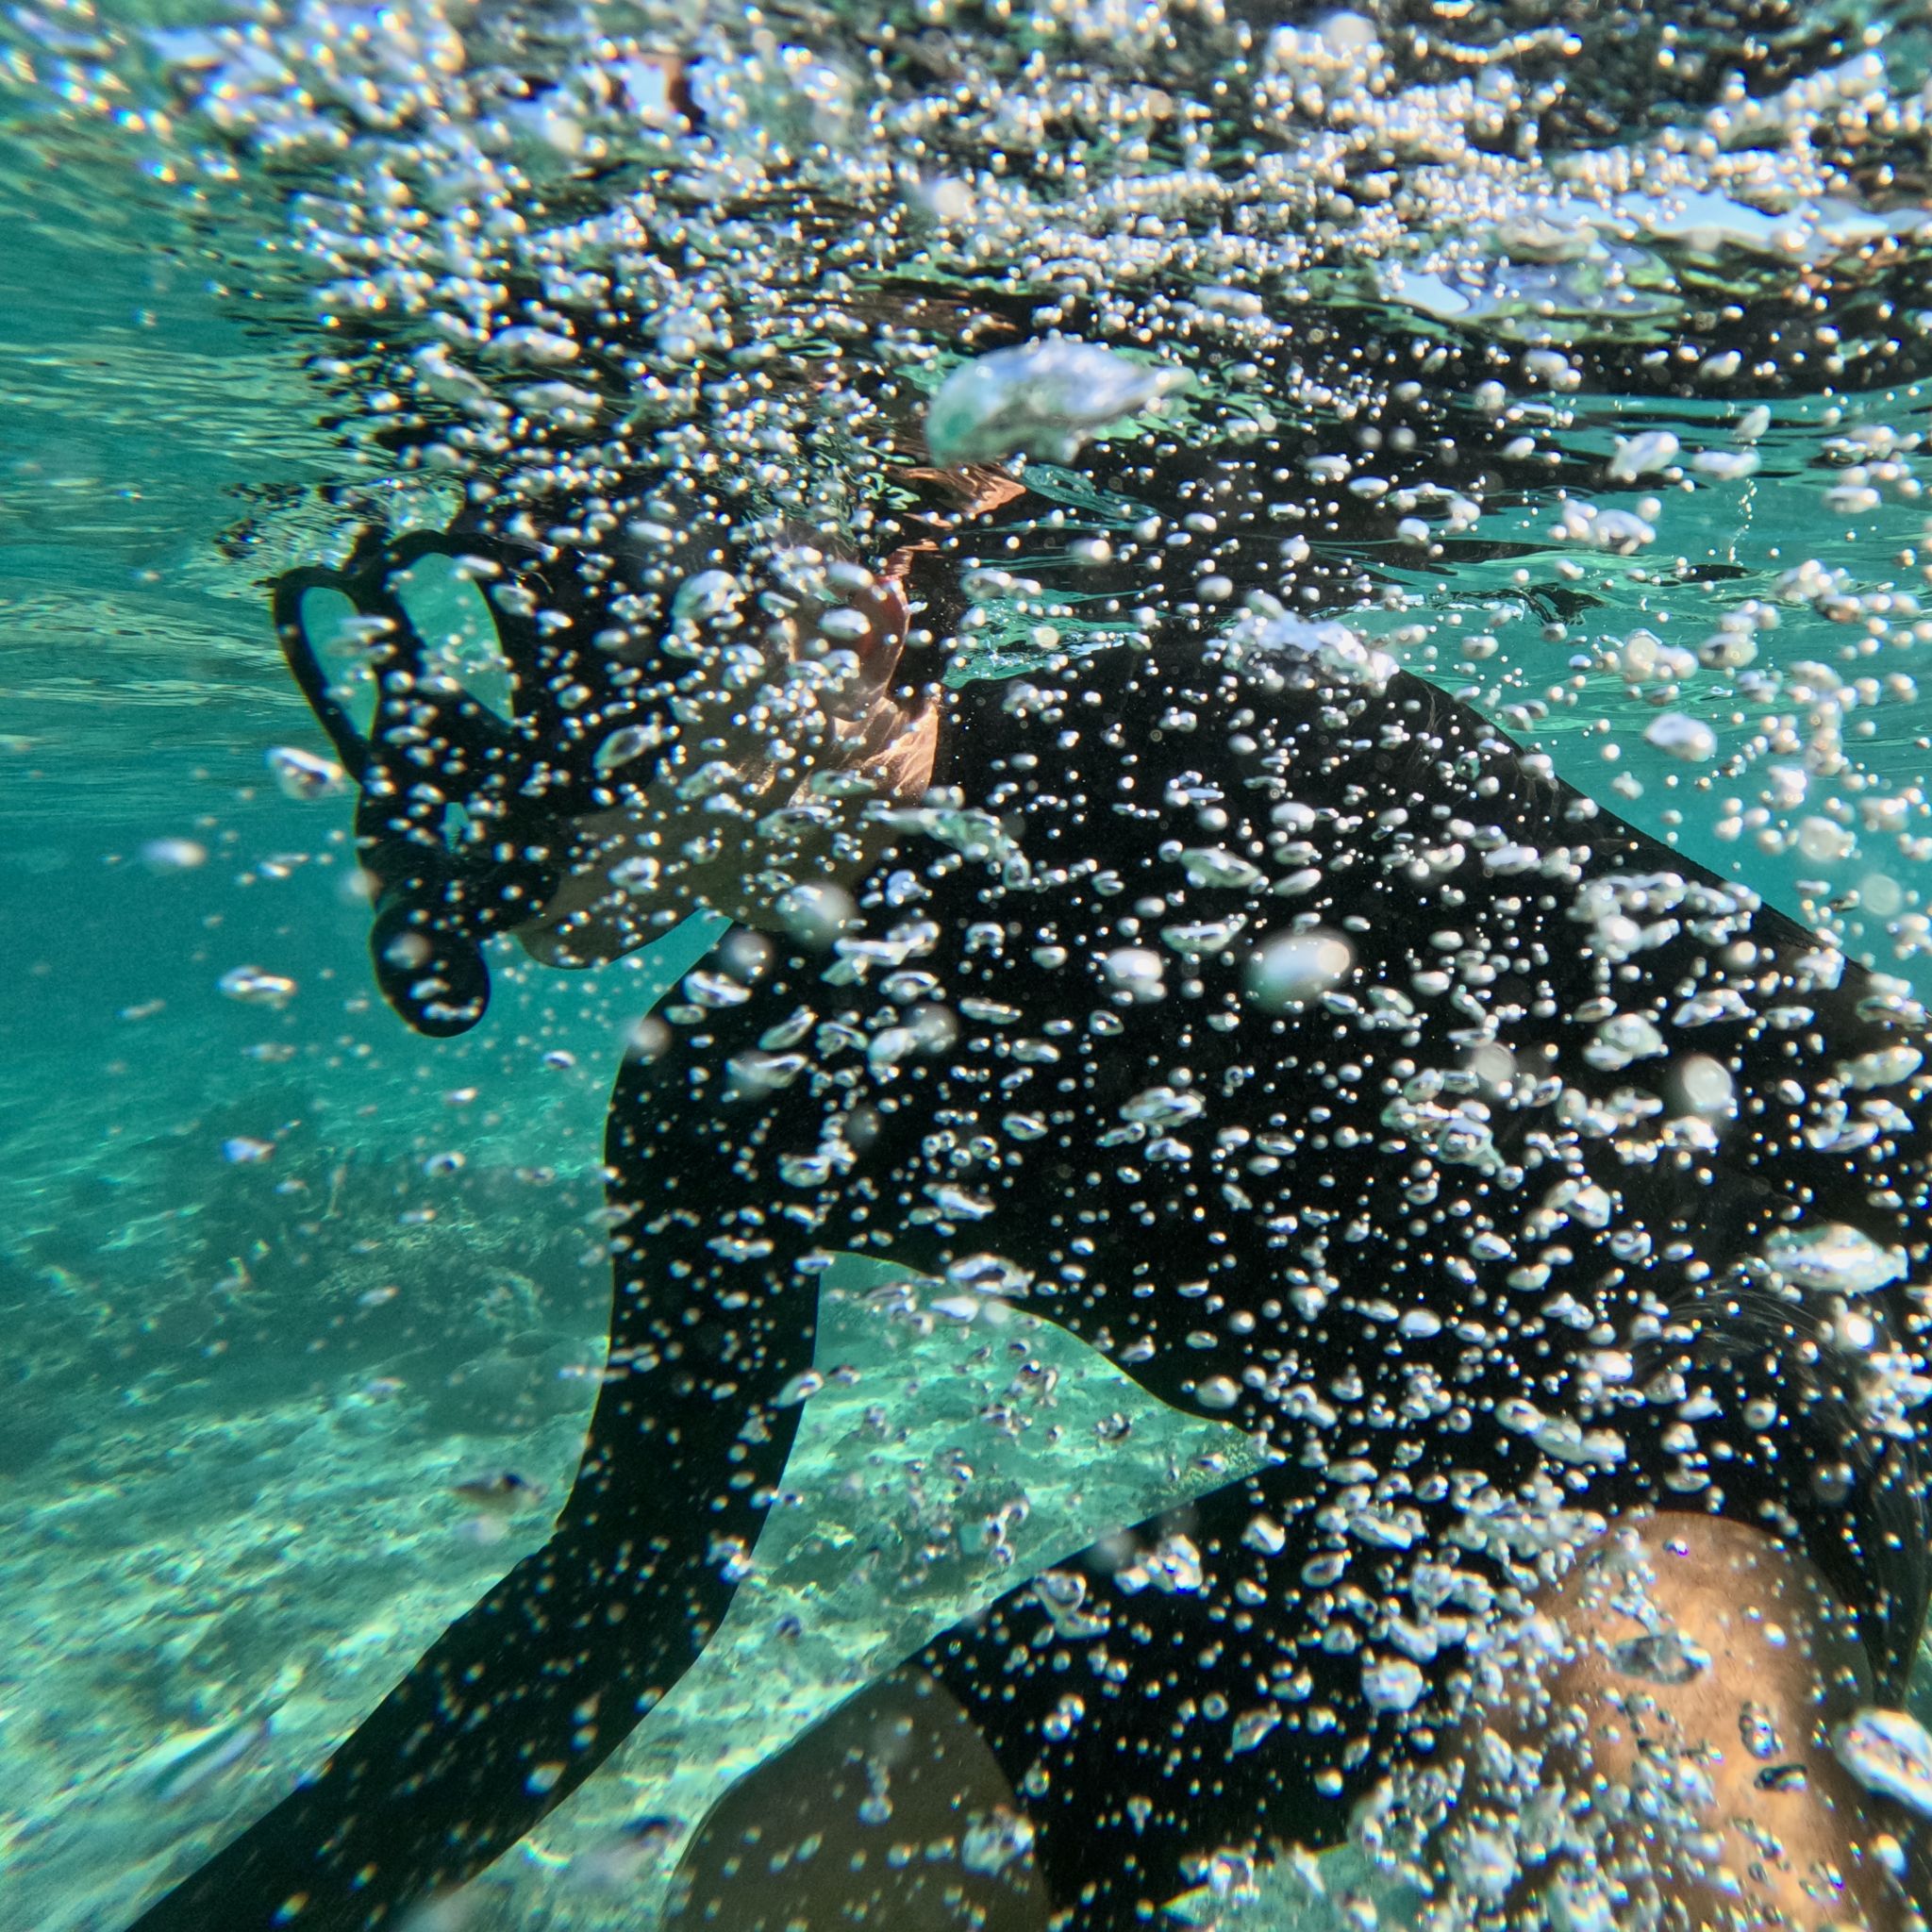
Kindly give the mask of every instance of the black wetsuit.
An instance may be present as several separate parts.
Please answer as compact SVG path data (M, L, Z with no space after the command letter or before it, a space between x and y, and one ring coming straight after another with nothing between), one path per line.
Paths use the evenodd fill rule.
M810 1362L822 1255L857 1249L930 1274L992 1254L1024 1275L1028 1306L1097 1345L1159 1399L1262 1433L1276 1459L1259 1474L1141 1532L1125 1575L1118 1543L940 1640L922 1659L971 1710L1029 1808L1049 1889L1078 1927L1119 1926L1191 1882L1189 1856L1270 1835L1332 1840L1354 1795L1403 1753L1424 1753L1466 1666L1461 1626L1508 1591L1558 1509L1712 1508L1797 1538L1856 1603L1882 1682L1902 1678L1924 1610L1925 1533L1907 1437L1886 1429L1887 1349L1907 1345L1909 1312L1897 1284L1854 1297L1878 1326L1864 1347L1790 1244L1832 1224L1926 1257L1924 1080L1861 1058L1922 1040L1916 1014L1777 915L1536 772L1476 714L1404 674L1375 688L1290 641L1241 658L1187 640L951 693L940 779L963 804L908 817L836 954L785 945L741 999L687 1009L659 1055L624 1065L609 1115L616 1259L610 1367L576 1486L551 1539L446 1634L323 1772L148 1913L143 1927L266 1927L299 1895L298 1925L359 1926L480 1869L593 1770L703 1649L779 1483L799 1411L777 1398ZM1248 956L1299 921L1318 934L1307 957L1276 954L1257 998Z

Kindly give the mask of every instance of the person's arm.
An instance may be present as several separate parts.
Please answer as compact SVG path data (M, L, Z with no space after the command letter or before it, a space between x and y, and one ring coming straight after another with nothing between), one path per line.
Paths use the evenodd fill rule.
M798 1188L780 1174L783 1157L817 1147L823 1120L806 1080L784 1085L782 1057L758 1047L769 1004L759 997L665 1029L656 1058L628 1059L619 1078L608 1141L616 1307L604 1384L575 1484L549 1540L458 1620L310 1778L140 1918L141 1932L263 1932L288 1924L337 1932L393 1922L404 1907L466 1882L573 1791L684 1674L725 1612L780 1479L799 1413L793 1382L811 1366L818 1280L813 1208L826 1189ZM733 986L728 952L706 961L713 987Z

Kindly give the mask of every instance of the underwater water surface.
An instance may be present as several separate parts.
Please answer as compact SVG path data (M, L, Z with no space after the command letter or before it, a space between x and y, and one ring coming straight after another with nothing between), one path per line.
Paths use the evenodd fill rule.
M890 491L851 364L913 371L924 398L958 361L1061 326L1184 369L1153 421L1265 469L1291 606L1469 702L1573 787L1840 945L1904 1003L1932 988L1932 512L1920 487L1932 415L1932 34L1921 11L1700 9L1696 81L1676 85L1654 35L1590 110L1562 42L1623 36L1612 8L974 7L332 6L18 10L0 33L0 1926L116 1929L315 1769L443 1628L548 1534L607 1371L611 1252L602 1143L615 1070L724 926L705 914L606 965L560 974L493 940L489 1016L453 1040L412 1033L376 991L346 783L303 784L273 753L333 756L276 647L268 587L284 571L343 559L359 528L440 529L473 479L517 458L462 395L586 372L483 351L434 319L462 306L411 251L434 232L486 282L524 236L570 230L591 262L629 244L656 264L628 323L655 344L594 433L705 437L707 407L665 400L693 372L728 390L733 277L790 277L803 320L769 338L832 370L823 445L764 444L774 519ZM1230 1423L1159 1404L1100 1353L1018 1303L891 1321L885 1257L824 1274L814 1392L748 1580L706 1657L585 1786L457 1897L401 1924L572 1928L659 1924L682 1843L731 1782L973 1607L1114 1530L1258 1468L1262 1451ZM1181 506L1129 494L1141 410L1084 419L1067 397L1042 408L1067 438L960 459L1018 474L1037 522L960 568L944 675L955 686L1130 649L1153 620L1084 604L1066 559ZM474 586L426 569L410 609L480 692L491 670L487 611ZM1297 1869L1222 1910L1246 1924L1331 1924L1340 1908ZM511 129L427 179L403 144L494 117ZM544 462L566 462L577 401L518 402ZM1147 590L1206 625L1266 586ZM422 457L441 401L486 437L464 459ZM652 1861L613 1866L608 1848L640 1814L670 1821ZM904 224L810 273L896 196ZM969 342L957 317L980 297L1000 326ZM1260 105L1230 133L1233 71Z

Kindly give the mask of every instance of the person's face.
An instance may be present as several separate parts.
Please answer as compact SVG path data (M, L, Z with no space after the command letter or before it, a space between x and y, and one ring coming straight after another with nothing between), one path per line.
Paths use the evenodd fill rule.
M670 648L691 662L669 704L669 719L639 745L636 765L652 769L626 804L579 820L565 878L541 914L517 933L531 956L555 966L585 966L635 950L692 910L712 909L755 926L783 927L804 889L842 888L874 864L891 835L869 809L875 801L918 798L931 780L939 715L930 691L910 692L897 681L910 613L894 560L877 575L799 544L780 554L777 586L754 596L724 573L711 573L676 621Z

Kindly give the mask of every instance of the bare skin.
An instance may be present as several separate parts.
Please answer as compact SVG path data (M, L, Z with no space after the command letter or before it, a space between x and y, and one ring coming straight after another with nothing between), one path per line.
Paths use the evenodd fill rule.
M1586 1897L1598 1888L1615 1923L1698 1928L1789 1927L1800 1932L1856 1926L1885 1932L1907 1924L1905 1898L1883 1868L1908 1836L1904 1819L1857 1785L1832 1754L1828 1734L1870 1696L1870 1673L1848 1614L1812 1563L1753 1526L1708 1516L1672 1513L1621 1520L1537 1603L1546 1637L1561 1632L1555 1654L1505 1662L1506 1690L1471 1724L1541 1755L1538 1785L1587 1798L1591 1850L1525 1859L1509 1890L1525 1922L1549 1924L1557 1891L1579 1884ZM1520 1824L1524 1795L1497 1782L1493 1752L1471 1751L1461 1812Z
M694 912L712 911L764 932L785 929L784 895L801 887L843 888L862 876L881 858L892 836L889 828L868 821L863 808L874 802L916 802L929 785L937 739L937 715L929 711L904 724L877 751L849 762L813 760L795 781L790 772L748 778L737 794L744 813L727 818L681 798L674 783L660 776L649 781L641 808L620 808L581 818L565 879L536 920L517 929L516 937L540 963L571 969L613 959ZM781 842L758 834L756 817L779 808L799 813L797 827ZM838 797L814 796L808 780L826 770L855 775L863 786Z
M1869 1697L1869 1671L1845 1612L1812 1564L1757 1529L1720 1518L1670 1514L1622 1519L1535 1605L1555 1653L1531 1643L1505 1662L1505 1691L1473 1714L1461 1747L1462 1792L1436 1845L1441 1889L1428 1923L1452 1929L1472 1915L1468 1826L1490 1832L1519 1858L1500 1904L1524 1930L1589 1922L1599 1898L1607 1929L1652 1925L1673 1932L1904 1932L1911 1915L1883 1863L1908 1841L1908 1823L1861 1790L1831 1754L1828 1732ZM903 1672L869 1689L797 1743L744 1776L706 1822L679 1871L691 1903L718 1932L758 1932L775 1925L860 1924L886 1907L909 1925L953 1922L969 1901L991 1932L1041 1932L1051 1913L1026 1854L977 1873L958 1856L973 1827L1024 1815L1024 1807L941 1687ZM1564 1848L1535 1799L1496 1776L1494 1740L1534 1755L1541 1791L1564 1790L1583 1826ZM892 1809L869 1823L858 1806L888 1762L916 1774L892 1776ZM884 1850L907 1843L919 1851L899 1878Z
M765 931L786 925L788 894L808 887L841 888L859 878L883 855L892 834L868 811L874 802L916 802L930 784L939 724L932 692L898 683L910 611L901 582L912 553L902 550L875 575L847 567L847 578L763 629L757 641L768 672L758 698L722 689L696 690L680 699L678 733L631 804L580 818L563 880L536 919L516 929L526 952L547 966L583 967L620 957L695 911L714 911ZM829 612L847 627L830 636L821 626ZM725 615L733 627L746 623L743 602Z
M860 1691L797 1741L741 1779L708 1815L679 1864L677 1923L702 1924L710 1932L788 1932L788 1928L889 1926L895 1932L1045 1932L1052 1907L1025 1843L1022 1807L979 1734L940 1685L915 1672L901 1670Z

